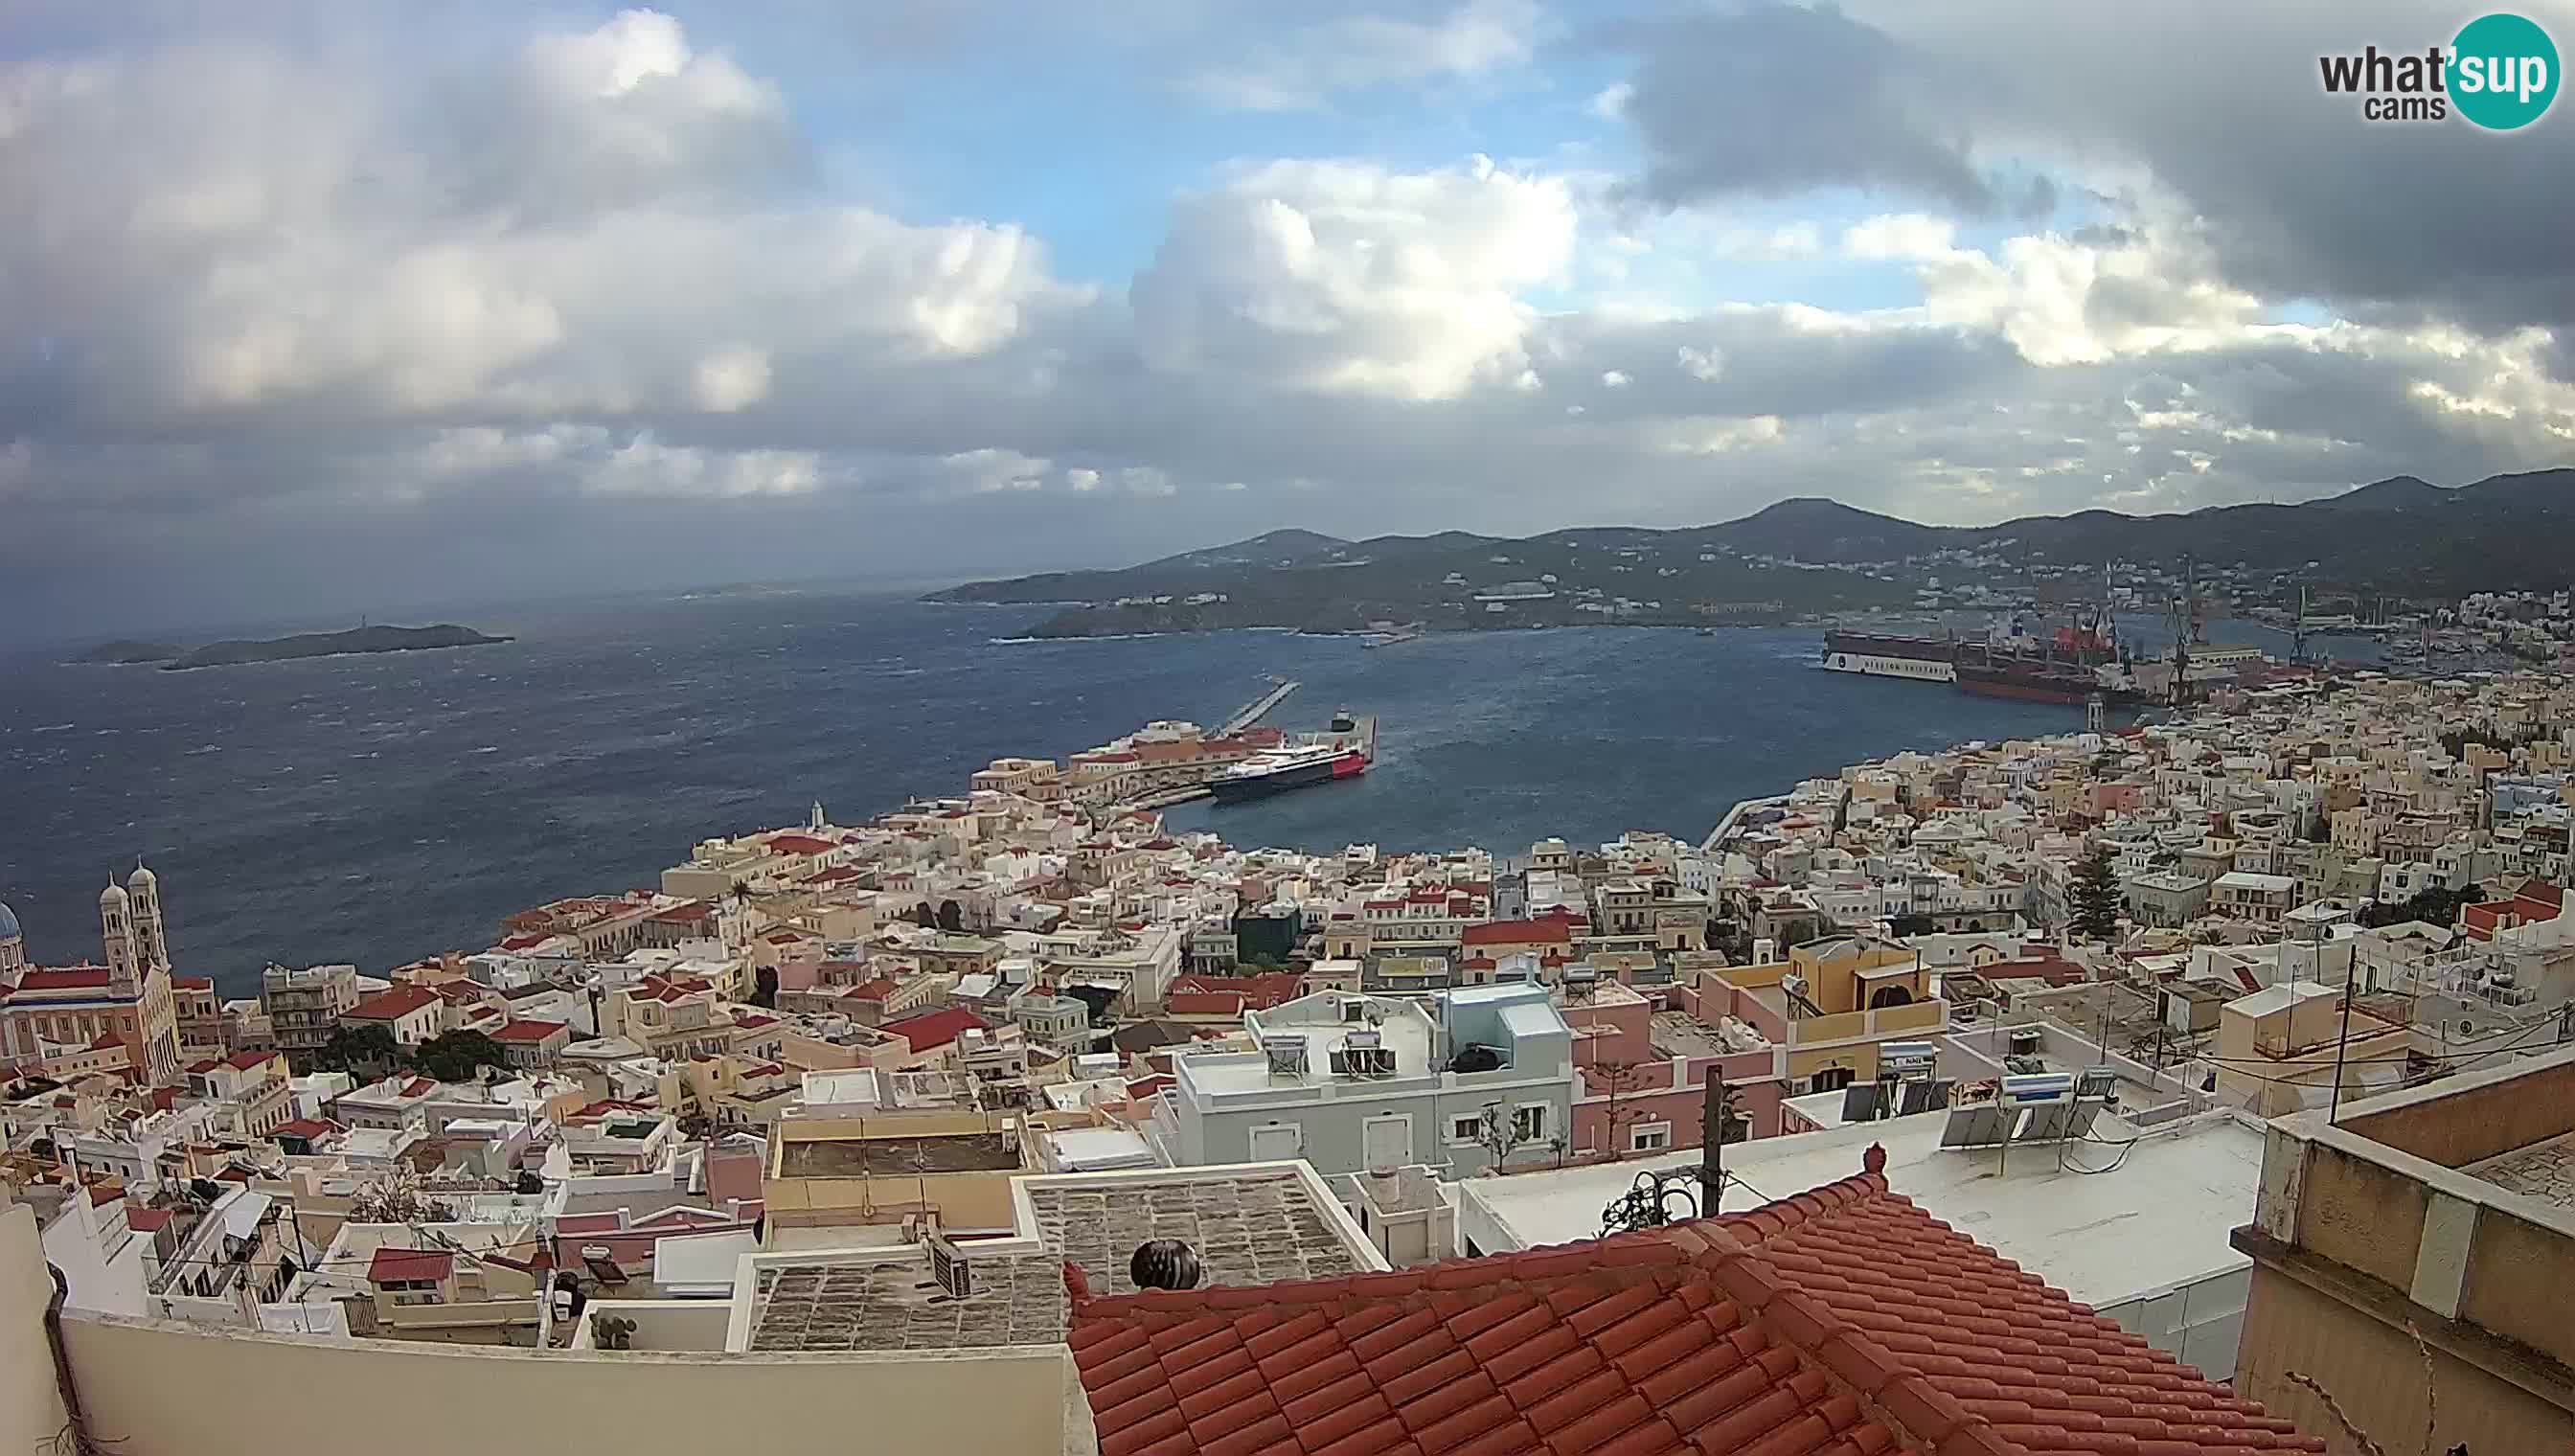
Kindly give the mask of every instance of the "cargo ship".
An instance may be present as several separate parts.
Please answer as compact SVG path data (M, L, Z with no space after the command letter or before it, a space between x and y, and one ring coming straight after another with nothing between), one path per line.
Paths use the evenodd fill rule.
M1825 670L1953 685L1974 696L2080 706L2099 695L2107 706L2130 707L2146 701L2130 674L2107 609L2087 609L2053 625L2035 624L2020 616L1996 623L1983 638L1935 637L1835 631L1826 634L1821 665Z
M1207 787L1219 803L1246 800L1310 785L1358 776L1372 763L1374 752L1374 719L1358 720L1345 710L1337 711L1323 733L1290 735L1278 746L1238 762L1208 781Z
M2081 707L2097 696L2109 707L2133 707L2143 702L2143 697L2131 687L2107 681L2102 673L2065 664L2042 661L1992 658L1958 665L1954 682L1962 692L1975 696Z

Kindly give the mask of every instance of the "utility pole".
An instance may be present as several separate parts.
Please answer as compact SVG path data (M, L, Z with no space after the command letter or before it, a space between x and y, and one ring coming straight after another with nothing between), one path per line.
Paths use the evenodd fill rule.
M2333 1125L2337 1118L2345 1061L2347 1054L2351 1009L2357 965L2356 955L2347 968L2346 981L2341 1011L2341 1024L2336 1051L2334 1081L2329 1101L2328 1126Z
M1710 1066L1704 1094L1702 1112L1702 1156L1699 1169L1700 1217L1712 1217L1717 1213L1725 1178L1722 1163L1724 1135L1735 1111L1737 1096L1735 1089L1723 1082L1717 1068Z

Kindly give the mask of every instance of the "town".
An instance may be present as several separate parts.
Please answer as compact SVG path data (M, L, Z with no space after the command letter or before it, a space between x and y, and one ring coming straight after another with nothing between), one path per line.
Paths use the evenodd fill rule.
M112 1443L218 1400L579 1402L600 1445L777 1420L992 1451L1717 1450L2319 1450L2421 1424L2435 1387L2442 1443L2539 1451L2575 1431L2575 1341L2550 1292L2575 1266L2575 928L2564 912L2575 798L2575 681L2531 670L2430 679L2348 671L2247 677L2146 724L1894 754L1737 805L1711 832L1428 852L1252 850L1165 827L1156 809L1281 742L1275 729L1165 723L1069 759L1000 758L962 788L850 826L829 816L698 842L648 886L539 902L488 928L489 943L386 968L270 965L252 997L187 974L163 908L189 891L140 865L100 893L95 962L28 965L17 916L0 907L0 1315L38 1437ZM350 1359L407 1345L524 1350L467 1368Z

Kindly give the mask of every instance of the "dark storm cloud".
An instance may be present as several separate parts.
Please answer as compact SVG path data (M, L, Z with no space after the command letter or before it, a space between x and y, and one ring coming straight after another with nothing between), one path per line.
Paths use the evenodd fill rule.
M1648 198L1677 205L1742 192L1787 196L1819 186L1891 187L1909 190L1969 212L1992 212L2012 199L1975 164L1968 112L1950 100L1973 71L1901 43L1830 8L1753 4L1695 16L1634 23L1614 33L1641 57L1624 110L1646 150L1647 164L1638 188Z
M2147 7L1980 0L1930 6L1903 0L1857 0L1840 8L1758 3L1642 29L1629 114L1648 153L1643 188L1668 202L1839 185L1892 187L1969 213L2028 199L1994 180L2034 166L2045 177L2142 174L2196 211L2232 283L2275 299L2319 298L2344 306L2397 305L2495 330L2575 322L2575 278L2566 241L2575 231L2575 113L2565 101L2525 133L2488 133L2466 123L2368 123L2356 98L2323 95L2317 57L2365 47L2412 54L2446 42L2466 15L2395 0L2312 7L2183 0ZM2575 55L2575 5L2547 0L2522 7Z

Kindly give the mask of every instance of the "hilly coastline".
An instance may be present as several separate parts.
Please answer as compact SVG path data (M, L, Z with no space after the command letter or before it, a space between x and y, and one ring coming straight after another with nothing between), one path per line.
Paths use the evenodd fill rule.
M2014 588L2026 596L2096 596L2105 570L2142 585L2177 580L2187 560L2197 581L2245 604L2292 601L2302 584L2316 600L2451 599L2479 590L2562 589L2571 575L2562 545L2575 525L2575 468L2493 477L2451 489L2403 475L2296 505L2249 504L2143 518L2098 510L1970 528L1926 526L1816 498L1787 499L1736 521L1690 529L1575 528L1515 539L1456 532L1352 541L1293 528L1113 571L1054 573L961 585L925 597L930 602L1053 605L1064 609L1033 630L1040 637L1087 637L1257 627L1356 633L1395 624L1429 631L1538 626L1776 624L1824 616L1953 606L1961 582Z

